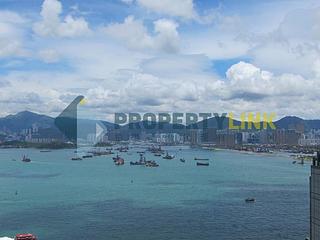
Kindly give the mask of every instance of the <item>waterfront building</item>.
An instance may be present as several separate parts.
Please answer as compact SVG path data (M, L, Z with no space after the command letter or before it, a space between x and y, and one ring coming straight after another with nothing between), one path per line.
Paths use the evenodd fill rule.
M299 139L299 145L304 146L315 146L320 145L320 131L317 129L311 129L311 130L303 134L301 134L301 137Z
M235 146L236 142L236 134L237 132L226 129L227 130L218 130L217 133L217 144L224 147L231 148Z
M202 142L207 143L216 143L217 139L217 129L215 128L204 128L203 131L203 137Z
M159 134L155 134L155 139L157 143L162 144L178 144L183 143L183 136L177 133L161 133Z
M203 130L201 129L191 129L190 132L190 141L191 145L200 145L202 143L203 135Z

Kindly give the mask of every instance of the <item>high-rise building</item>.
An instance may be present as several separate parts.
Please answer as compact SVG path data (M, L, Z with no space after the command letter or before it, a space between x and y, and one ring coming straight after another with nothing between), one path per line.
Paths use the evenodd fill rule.
M319 240L320 238L320 154L318 151L316 159L314 157L313 163L311 167L310 188L310 239L313 240Z

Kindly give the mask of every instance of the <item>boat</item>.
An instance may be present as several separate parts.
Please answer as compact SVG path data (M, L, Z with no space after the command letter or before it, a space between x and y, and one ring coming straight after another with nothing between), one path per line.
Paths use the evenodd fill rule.
M246 203L251 203L256 201L255 198L248 198L246 199L245 200Z
M31 162L31 159L27 157L24 155L22 159L22 162Z
M162 151L161 146L157 147L153 145L146 150L150 151L150 152L155 154L159 154L163 153L163 149Z
M199 166L209 166L209 163L207 163L197 162L196 165Z
M74 156L76 157L72 157L71 160L76 161L82 160L82 158L80 157Z
M115 157L113 157L113 162L114 160L115 165L119 166L120 165L124 165L124 159L122 158L118 155Z
M209 159L207 158L199 158L195 157L194 160L201 161L209 161Z
M292 164L296 164L296 161L293 161Z
M114 157L112 158L114 162L122 158L117 154L116 157Z
M145 163L145 167L159 167L159 163L158 165L155 161L148 161Z
M144 154L140 154L140 158L139 161L133 162L131 160L130 165L145 165L146 164L146 160L144 156L142 155Z
M115 165L117 166L122 165L124 165L124 159L120 158L119 159L115 161Z
M160 153L156 153L156 154L153 155L159 157L162 155Z
M88 155L90 154L82 156L82 158L92 158L94 156L92 155Z
M37 237L35 235L31 234L27 233L29 234L18 234L15 236L15 240L37 240Z
M43 153L47 152L51 152L51 150L41 150L39 151Z
M163 159L168 159L169 160L174 159L174 156L173 155L169 155L168 152L167 152L165 156L164 155Z
M181 158L180 161L184 163L185 163L185 159Z

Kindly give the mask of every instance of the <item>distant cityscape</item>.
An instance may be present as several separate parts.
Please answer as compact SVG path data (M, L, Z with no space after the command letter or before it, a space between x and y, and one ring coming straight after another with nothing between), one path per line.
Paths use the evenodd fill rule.
M185 127L177 129L169 125L162 129L129 128L128 126L114 127L110 122L106 133L98 140L103 143L126 141L142 141L154 143L161 145L182 145L180 144L195 146L214 146L224 148L239 149L243 149L255 147L254 151L268 151L272 148L303 148L301 149L316 148L320 145L320 127L318 128L317 124L304 124L304 120L294 117L287 117L280 120L277 124L277 129L269 129L257 130L253 129L247 130L231 130L227 128L221 129L209 126L205 128ZM54 126L53 118L26 111L0 119L0 145L9 145L13 142L22 142L36 144L49 144L58 142L62 143L70 141ZM91 142L95 141L93 132L80 136L85 141ZM88 122L94 123L94 120L85 120Z

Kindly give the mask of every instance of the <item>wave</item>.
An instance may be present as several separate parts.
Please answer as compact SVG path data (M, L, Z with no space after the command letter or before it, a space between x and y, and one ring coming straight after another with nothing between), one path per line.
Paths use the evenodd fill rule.
M0 237L0 240L14 240L14 238L4 237Z

